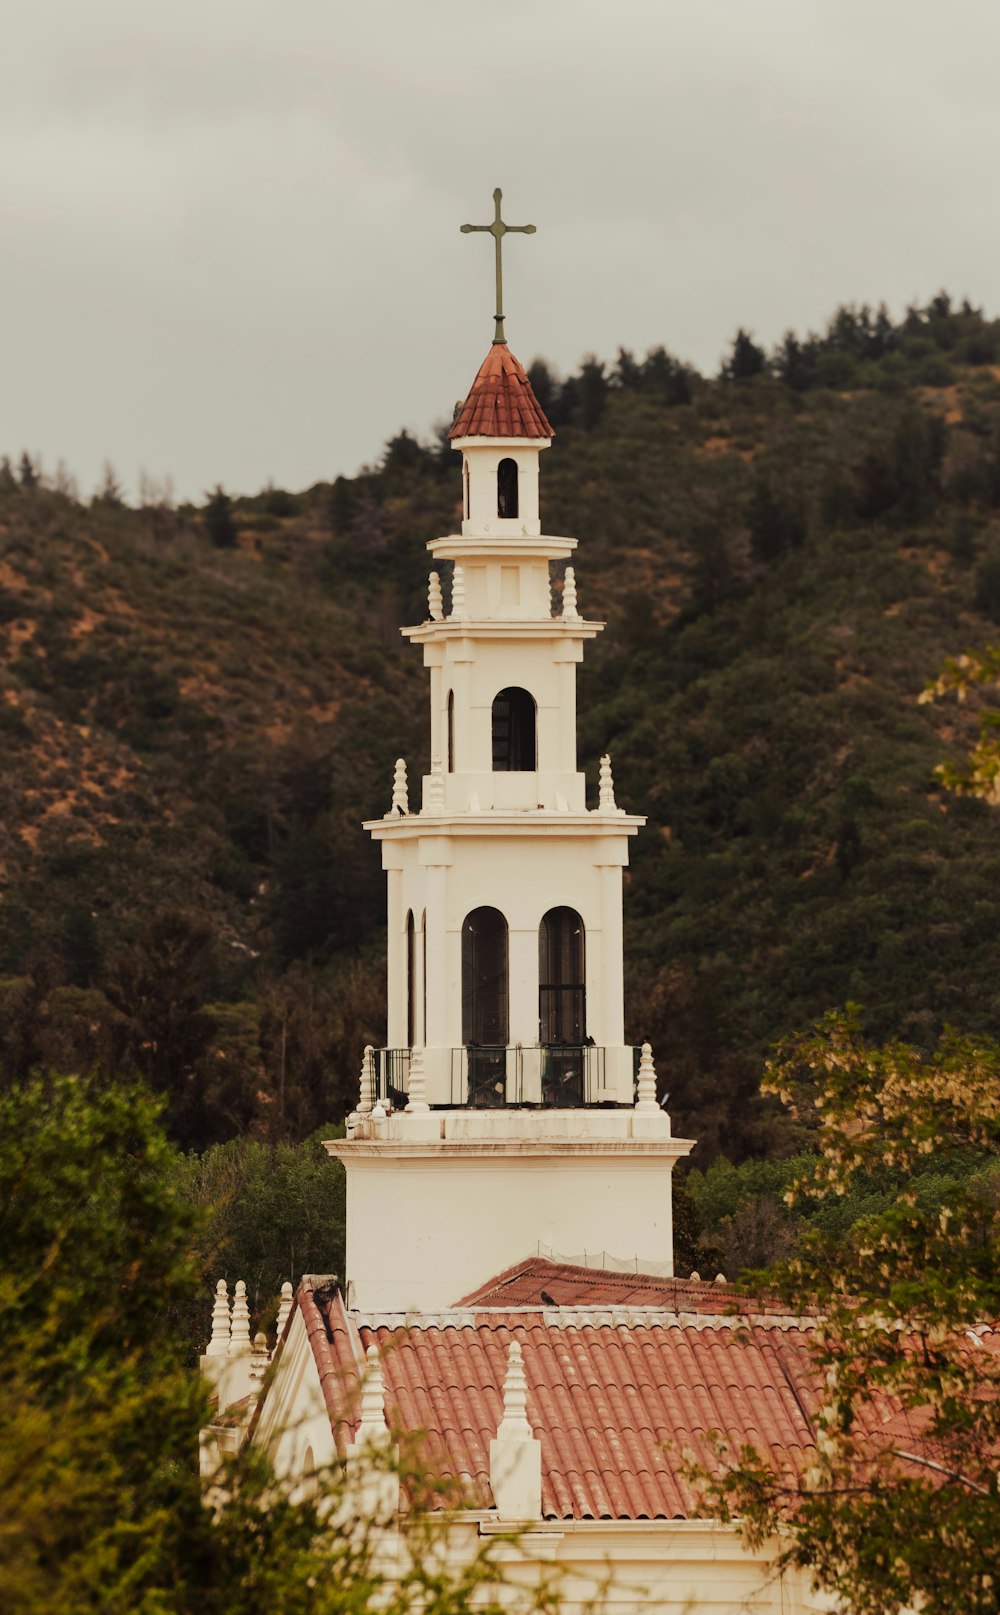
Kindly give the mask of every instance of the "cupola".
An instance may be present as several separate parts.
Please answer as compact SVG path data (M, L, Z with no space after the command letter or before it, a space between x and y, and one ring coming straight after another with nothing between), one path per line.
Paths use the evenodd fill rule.
M523 365L511 352L504 340L494 341L448 434L455 448L463 453L463 536L540 535L538 478L540 450L548 447L554 434L535 396Z

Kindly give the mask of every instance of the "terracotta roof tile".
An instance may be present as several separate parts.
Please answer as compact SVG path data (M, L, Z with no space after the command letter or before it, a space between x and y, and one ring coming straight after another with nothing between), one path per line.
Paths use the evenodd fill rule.
M625 1271L618 1272L572 1264L534 1256L512 1266L455 1304L460 1307L479 1309L543 1306L542 1293L550 1296L560 1306L669 1308L674 1311L717 1315L747 1310L751 1306L755 1314L777 1313L776 1306L763 1296L753 1296L752 1303L732 1285Z
M451 439L480 436L507 438L514 437L550 439L555 435L535 396L524 368L504 343L494 343L480 368L467 397L449 433Z
M358 1374L365 1349L374 1342L382 1353L389 1421L402 1431L423 1432L428 1457L446 1482L462 1483L470 1506L489 1507L489 1446L501 1417L503 1383L511 1339L521 1342L528 1390L527 1414L542 1447L543 1513L547 1518L678 1518L696 1513L696 1500L678 1470L686 1448L707 1468L714 1463L713 1431L737 1444L752 1443L774 1463L801 1473L814 1445L815 1374L808 1348L810 1321L700 1319L642 1313L633 1321L582 1321L579 1312L564 1320L557 1309L448 1314L410 1320L405 1326L349 1314L338 1291L304 1280L298 1296L341 1452L355 1430ZM918 1440L918 1420L888 1403L864 1409L863 1428L878 1443L905 1427Z

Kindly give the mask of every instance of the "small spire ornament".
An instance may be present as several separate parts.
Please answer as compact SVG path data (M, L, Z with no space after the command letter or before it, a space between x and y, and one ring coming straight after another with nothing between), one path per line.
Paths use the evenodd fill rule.
M238 1354L249 1353L251 1349L250 1322L246 1286L244 1280L238 1280L235 1286L233 1305L229 1355L233 1356Z
M534 1435L526 1414L527 1386L521 1344L515 1339L510 1346L507 1369L502 1393L503 1401L503 1414L497 1433L498 1438L531 1439Z
M440 577L437 571L431 571L429 575L428 598L429 618L435 622L443 620L444 616L443 603Z
M605 753L600 760L599 783L599 806L601 812L619 812L615 799L614 786L610 755Z
M562 616L564 620L579 621L580 615L578 610L575 572L573 566L567 566L564 579Z
M426 1098L426 1085L423 1060L423 1048L419 1045L415 1045L410 1052L407 1113L426 1113L430 1108Z
M229 1350L231 1329L230 1312L226 1280L220 1279L216 1286L212 1315L211 1337L206 1349L206 1356L226 1356Z
M379 1441L384 1439L387 1429L385 1413L385 1388L383 1372L377 1346L370 1344L366 1351L365 1371L361 1386L359 1425L354 1445L359 1447L370 1441Z
M465 587L464 570L460 562L455 562L453 570L451 609L451 618L457 620L465 620L467 616L465 597Z
M281 1341L293 1303L293 1287L290 1281L285 1280L281 1286L280 1299L276 1327L276 1344Z
M368 1115L373 1107L375 1091L375 1066L373 1045L365 1045L361 1068L359 1100L357 1107L357 1115L362 1116Z
M640 1063L638 1075L636 1111L648 1114L658 1113L659 1109L656 1096L657 1079L650 1042L643 1042L641 1049Z
M405 759L399 758L395 762L390 814L398 816L405 816L409 813L407 773Z

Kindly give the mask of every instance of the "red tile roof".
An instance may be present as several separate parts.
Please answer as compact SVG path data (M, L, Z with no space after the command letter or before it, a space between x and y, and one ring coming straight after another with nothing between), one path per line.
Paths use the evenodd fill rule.
M751 1444L776 1467L801 1475L813 1449L817 1375L809 1351L811 1320L700 1316L647 1305L615 1312L530 1306L505 1311L458 1308L415 1318L360 1316L347 1311L334 1280L303 1279L297 1298L313 1351L338 1449L342 1454L357 1428L357 1396L366 1348L374 1343L381 1353L390 1426L421 1437L429 1470L443 1479L442 1502L456 1506L455 1486L467 1507L490 1508L489 1447L502 1415L502 1389L511 1341L521 1343L528 1388L527 1414L542 1450L542 1512L549 1519L637 1519L697 1517L698 1500L680 1472L686 1453L708 1471L717 1463L716 1435L735 1448ZM935 1450L923 1435L921 1414L882 1397L863 1408L855 1429L877 1449L906 1435L909 1453ZM976 1349L1000 1355L1000 1335L988 1330L970 1340Z
M525 369L504 343L494 343L480 368L467 397L449 433L451 439L480 436L507 438L552 439L554 433L535 396Z
M813 1442L809 1413L814 1403L805 1331L799 1328L682 1323L670 1313L636 1322L562 1321L552 1312L471 1313L463 1309L401 1324L348 1314L340 1296L304 1281L298 1296L340 1452L352 1438L359 1374L365 1349L375 1342L382 1357L390 1424L401 1431L425 1432L429 1461L447 1483L459 1482L470 1507L490 1507L489 1447L502 1415L502 1388L511 1340L521 1342L528 1385L528 1416L542 1447L543 1517L636 1519L689 1517L697 1512L695 1496L678 1472L682 1452L689 1449L708 1467L715 1456L710 1433L717 1430L737 1444L748 1442L799 1471Z
M754 1314L785 1313L763 1297L745 1298L732 1285L691 1279L669 1278L639 1272L599 1269L532 1256L509 1268L455 1304L460 1307L503 1308L545 1305L547 1296L558 1306L593 1307L658 1307L685 1313L721 1314L751 1310Z

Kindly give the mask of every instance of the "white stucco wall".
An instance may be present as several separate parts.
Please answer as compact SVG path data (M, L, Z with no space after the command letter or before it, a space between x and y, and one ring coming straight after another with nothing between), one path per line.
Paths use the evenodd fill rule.
M690 1141L670 1139L666 1117L641 1118L624 1111L585 1110L564 1112L457 1112L423 1118L395 1117L380 1127L395 1137L330 1141L326 1147L345 1164L347 1183L346 1275L352 1307L379 1311L434 1310L451 1305L502 1270L545 1245L565 1255L635 1259L638 1267L672 1263L671 1171L676 1160L691 1149Z

